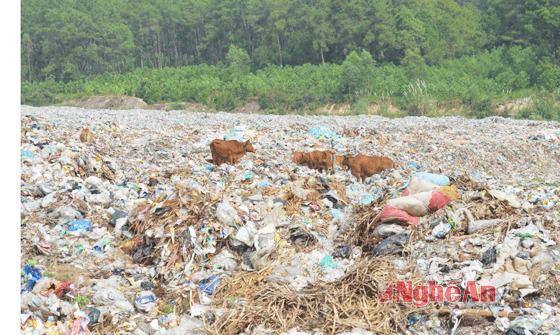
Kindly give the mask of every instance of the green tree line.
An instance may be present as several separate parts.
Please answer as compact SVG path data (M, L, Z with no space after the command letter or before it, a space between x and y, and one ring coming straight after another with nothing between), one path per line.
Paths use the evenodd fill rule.
M305 1L283 0L138 0L22 0L21 30L22 99L30 103L36 100L50 100L46 95L126 94L141 97L147 102L180 101L202 102L228 110L249 98L256 98L266 109L301 108L333 102L365 102L389 95L403 104L411 104L419 98L471 103L498 96L504 92L553 92L560 87L560 0L507 1L503 0L309 0Z

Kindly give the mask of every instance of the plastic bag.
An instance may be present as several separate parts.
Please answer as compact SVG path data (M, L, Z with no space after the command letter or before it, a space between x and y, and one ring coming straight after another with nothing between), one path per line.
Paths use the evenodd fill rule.
M306 200L307 197L311 192L312 194L312 190L306 190L296 186L294 184L290 184L291 190L293 193L295 195L300 198L304 200Z
M450 184L450 181L448 177L444 175L439 174L435 174L424 172L419 172L414 174L414 177L424 180L439 186L446 186Z
M450 184L449 178L445 175L433 174L425 172L419 172L414 174L412 178L403 186L398 189L393 195L392 197L395 198L399 191L405 189L402 195L407 196L416 193L435 189L433 186L446 186ZM422 181L432 184L431 188L427 188L424 184L422 189L416 190L420 181ZM412 183L412 188L408 190L408 186Z
M86 220L77 220L69 226L68 230L71 231L87 231L91 230L91 222L90 222Z
M253 246L253 240L254 236L256 233L256 229L248 224L245 226L240 228L237 233L235 237L235 239L242 242L248 246L250 247Z
M213 294L217 286L221 280L219 275L217 275L198 281L197 284L204 294Z
M501 201L507 200L511 207L515 208L519 208L521 207L521 203L515 195L506 193L502 191L496 190L491 190L489 191L490 195L491 195Z
M155 299L156 301L156 297L153 292L147 291L143 291L139 293L138 292L137 298L134 303L135 307L139 310L146 313L151 312L149 311L153 308L152 307L156 306Z
M227 201L227 197L223 202L218 204L216 212L216 215L219 221L227 225L235 225L237 216L237 213L234 208L230 205L228 199Z
M213 257L211 261L212 267L218 267L223 270L229 271L233 271L236 270L237 266L237 262L235 260L235 256L229 252L230 251L224 249L218 254Z
M27 277L29 281L29 283L25 291L30 291L38 280L41 279L41 275L39 269L36 269L34 266L26 265L23 270ZM24 291L23 289L22 292Z
M268 213L263 220L263 225L273 224L276 226L280 223L281 219L286 216L286 212L282 207L278 206Z
M473 234L486 227L493 226L502 221L499 219L493 219L491 220L481 220L469 222L468 227L467 233L469 234Z
M96 292L93 297L92 300L93 303L101 305L111 305L125 310L129 312L134 311L134 307L128 302L123 294L116 289L112 287L103 287Z

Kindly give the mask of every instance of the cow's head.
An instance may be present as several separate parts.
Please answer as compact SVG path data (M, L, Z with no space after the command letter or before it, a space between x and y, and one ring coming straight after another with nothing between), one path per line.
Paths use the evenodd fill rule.
M249 141L251 140L247 140L247 141L243 143L243 147L245 148L247 152L254 152L256 151L253 146L251 142Z
M350 161L351 161L353 157L350 155L344 155L342 160L341 165L345 170L350 167Z
M303 159L303 155L302 152L298 151L297 150L294 154L293 158L293 162L296 164L301 165L302 159Z
M340 156L336 155L335 158L335 165L339 166L345 171L347 170L347 166L342 164L343 160L344 160L344 156Z

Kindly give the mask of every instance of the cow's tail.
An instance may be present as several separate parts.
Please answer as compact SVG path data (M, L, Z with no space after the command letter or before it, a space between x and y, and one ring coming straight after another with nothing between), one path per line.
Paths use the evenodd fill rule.
M331 152L331 170L333 175L335 172L335 168L336 156L334 152Z

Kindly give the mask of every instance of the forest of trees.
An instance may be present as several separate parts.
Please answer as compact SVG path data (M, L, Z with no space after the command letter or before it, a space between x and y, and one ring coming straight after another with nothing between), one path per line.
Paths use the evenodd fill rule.
M31 104L52 103L55 96L75 96L93 94L126 94L141 97L148 103L176 101L202 102L219 109L229 110L249 99L257 99L263 108L271 110L312 108L325 103L349 102L356 105L391 99L413 111L420 103L416 100L469 104L476 111L499 99L520 97L529 93L547 97L553 109L560 85L560 0L308 0L304 1L284 0L22 0L21 53L22 102Z

